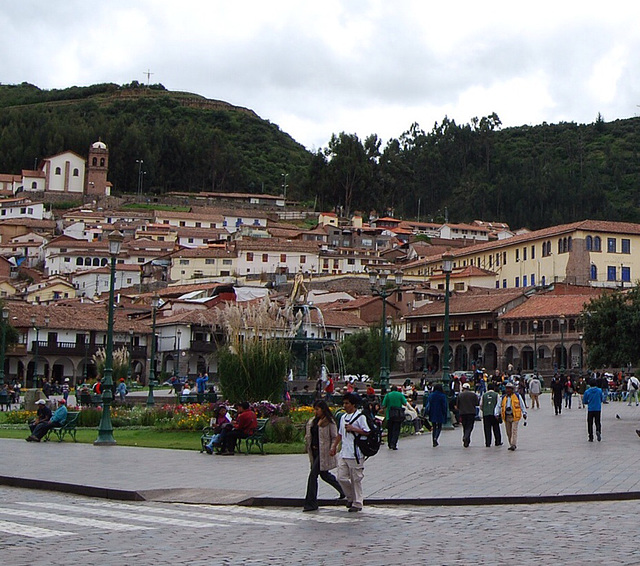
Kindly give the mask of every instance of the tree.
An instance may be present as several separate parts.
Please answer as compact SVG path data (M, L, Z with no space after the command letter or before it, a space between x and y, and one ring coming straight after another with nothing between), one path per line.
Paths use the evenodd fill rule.
M636 286L629 291L615 291L611 293L606 293L591 301L586 307L581 320L584 327L584 339L588 353L588 365L593 368L612 367L624 367L630 363L636 367L640 361L640 353L638 346L640 339L640 287Z
M345 362L345 370L347 374L351 374L360 375L365 374L372 378L377 379L380 373L381 351L381 334L380 327L376 326L363 331L347 336L340 345ZM392 337L391 343L390 370L393 370L399 347L397 337Z

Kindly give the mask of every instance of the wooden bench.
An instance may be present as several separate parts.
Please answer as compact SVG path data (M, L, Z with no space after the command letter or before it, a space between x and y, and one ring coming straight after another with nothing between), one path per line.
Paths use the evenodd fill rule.
M244 439L238 439L237 449L240 454L242 451L242 443L244 440L246 452L248 455L254 445L258 447L262 455L264 455L264 445L266 434L266 426L270 419L261 418L257 419L258 423L258 427L251 436Z
M49 441L52 434L53 434L57 437L59 442L63 441L66 435L71 436L74 442L77 442L76 435L76 428L80 412L68 412L66 421L65 421L64 425L50 429L44 437L43 441Z

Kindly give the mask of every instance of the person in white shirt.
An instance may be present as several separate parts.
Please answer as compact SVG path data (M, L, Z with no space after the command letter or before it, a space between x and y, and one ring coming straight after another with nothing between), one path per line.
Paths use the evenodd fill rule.
M362 481L364 474L364 457L355 443L356 435L367 436L370 431L367 421L361 410L357 409L359 401L359 396L353 393L346 393L343 397L343 407L346 413L341 417L338 433L331 446L330 455L335 456L337 452L337 447L341 443L337 472L337 478L346 496L348 508L350 512L362 511L363 503Z
M628 406L631 406L632 398L635 397L635 403L637 407L639 403L638 395L638 391L640 388L640 381L633 375L629 377L627 384L628 398Z

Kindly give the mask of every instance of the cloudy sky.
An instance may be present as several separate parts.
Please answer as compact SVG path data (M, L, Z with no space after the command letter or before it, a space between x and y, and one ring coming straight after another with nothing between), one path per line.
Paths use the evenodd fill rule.
M268 1L166 0L106 0L88 3L84 0L25 0L1 3L0 82L12 84L26 81L47 89L107 82L146 82L145 70L152 71L151 82L159 82L169 89L192 92L253 109L312 150L325 146L333 133L377 134L384 140L401 135L414 121L428 131L446 115L460 124L496 112L505 126L565 121L591 123L600 112L606 121L635 116L640 110L640 3L615 1L603 2L558 0L537 2L397 0L272 0Z

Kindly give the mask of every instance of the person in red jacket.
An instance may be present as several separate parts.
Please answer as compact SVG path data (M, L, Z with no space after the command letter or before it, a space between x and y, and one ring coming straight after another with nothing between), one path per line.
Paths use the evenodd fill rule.
M222 449L219 455L233 455L235 452L237 440L246 438L252 435L258 427L257 416L250 408L249 403L245 401L236 405L237 415L233 429L224 435Z

